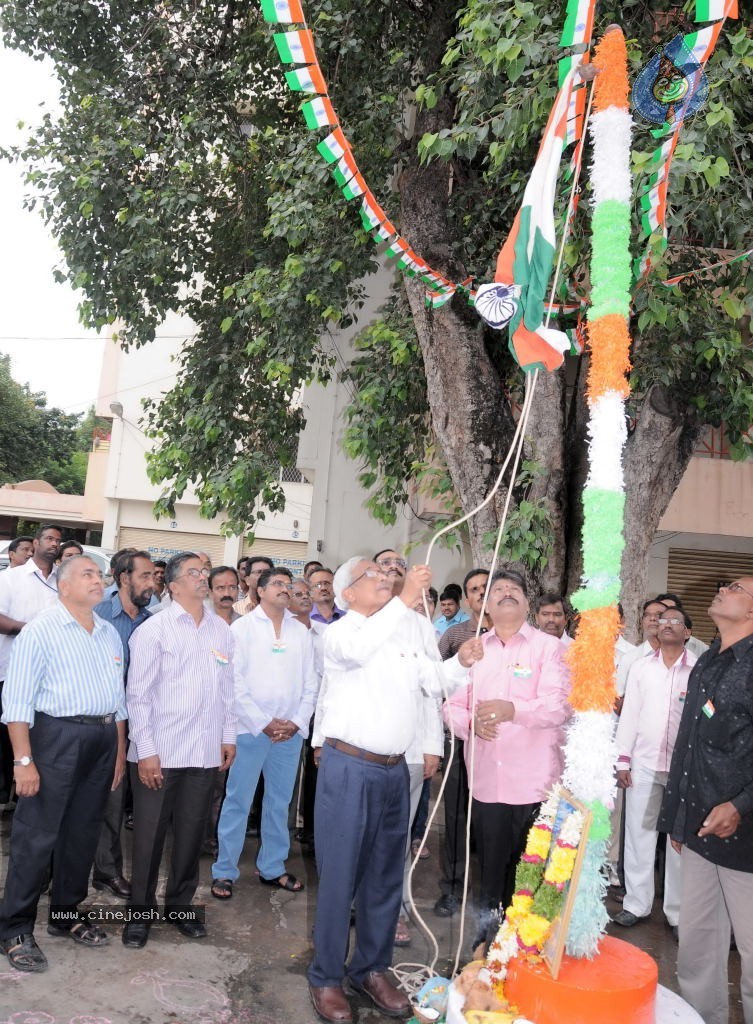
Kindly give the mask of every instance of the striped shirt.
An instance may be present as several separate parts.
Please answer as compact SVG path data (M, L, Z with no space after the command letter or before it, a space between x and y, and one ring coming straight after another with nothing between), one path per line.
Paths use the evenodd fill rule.
M95 614L93 632L89 633L59 601L55 606L42 612L21 631L13 648L3 691L3 722L26 722L33 726L36 711L55 717L82 715L105 715L115 712L117 720L125 720L122 643L115 629Z
M57 580L55 568L46 578L31 557L24 565L11 568L0 573L0 613L18 621L27 623L43 610L57 605ZM0 680L5 679L13 645L17 637L13 635L0 634Z
M152 616L135 630L130 641L130 662L127 697L130 741L128 760L135 761L158 754L162 768L211 768L221 765L221 744L235 744L236 734L232 662L233 640L228 624L205 607L198 627L191 615L174 600L162 613Z

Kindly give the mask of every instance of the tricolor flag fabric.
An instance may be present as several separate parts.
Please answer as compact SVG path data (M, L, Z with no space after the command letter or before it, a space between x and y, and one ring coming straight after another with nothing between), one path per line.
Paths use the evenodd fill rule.
M335 163L343 157L346 152L350 153L351 149L340 127L337 127L323 140L317 146L317 150L325 161L327 163Z
M366 193L368 187L363 177L359 172L355 172L357 173L345 183L341 190L347 201L353 199Z
M305 20L300 0L261 0L262 13L265 20L270 23L289 24L304 24Z
M309 65L317 63L316 51L310 30L300 30L282 33L274 33L273 38L281 61L285 64L294 64Z
M337 126L338 122L337 117L331 102L327 96L317 96L316 98L306 102L302 105L301 110L308 128L313 130L324 127Z
M560 43L561 47L590 46L593 30L595 6L596 0L568 0L567 12ZM588 61L588 55L580 53L562 57L558 63L559 73L559 86L563 84L569 72L584 60Z
M343 188L348 181L358 173L358 168L352 152L348 149L332 169L332 173L338 187Z
M371 231L372 237L377 244L390 241L397 235L397 231L394 225L389 221L385 221L376 227L378 228Z
M739 15L737 0L696 0L695 9L695 18L696 22L706 22L724 19L726 17L737 19Z
M387 215L378 203L371 192L369 191L364 198L359 212L364 228L368 231L374 229L387 220Z
M285 78L289 88L293 91L325 95L327 91L327 85L317 63L313 65L296 69L285 73Z
M564 333L544 326L545 305L556 245L554 207L559 168L567 134L567 117L576 73L574 69L568 75L557 96L542 139L535 164L525 190L522 203L511 232L498 256L495 281L518 286L521 290L518 308L509 325L511 351L524 370L532 370L538 367L551 371L561 365L571 343Z

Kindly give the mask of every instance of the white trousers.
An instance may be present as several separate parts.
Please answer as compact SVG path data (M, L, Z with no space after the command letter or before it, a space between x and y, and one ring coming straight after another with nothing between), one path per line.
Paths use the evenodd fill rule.
M623 908L639 917L650 915L654 898L654 865L658 835L656 827L668 773L656 771L638 766L631 769L632 786L625 792L625 836L624 869L626 895L623 902ZM669 924L675 926L679 923L680 901L680 858L668 841L665 865L663 910Z
M729 1024L728 967L731 930L733 930L741 961L741 994L745 1024L753 1024L753 873L734 870L716 865L683 846L681 857L681 902L677 972L681 993L702 1017L705 1024Z

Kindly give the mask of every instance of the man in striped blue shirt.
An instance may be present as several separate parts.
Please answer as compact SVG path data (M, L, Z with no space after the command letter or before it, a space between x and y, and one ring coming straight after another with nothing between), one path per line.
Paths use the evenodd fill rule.
M92 612L103 596L102 573L88 556L77 556L63 562L58 571L58 602L24 627L14 645L6 678L3 720L8 726L14 753L14 776L19 799L13 825L4 898L0 911L0 947L16 970L36 972L46 969L47 961L33 935L38 903L54 855L54 865L48 934L67 937L87 947L105 946L108 936L78 912L78 904L87 896L89 876L108 792L121 781L125 765L125 704L122 643L115 629Z

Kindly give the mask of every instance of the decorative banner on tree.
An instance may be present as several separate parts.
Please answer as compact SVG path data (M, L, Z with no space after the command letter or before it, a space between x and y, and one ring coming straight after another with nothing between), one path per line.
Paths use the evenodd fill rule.
M670 167L684 119L698 109L706 98L707 86L703 69L713 52L725 19L738 17L738 0L696 0L696 23L716 19L715 23L683 36L678 36L641 72L634 91L634 101L639 112L650 120L658 120L663 109L665 118L660 129L653 133L663 139L651 159L652 172L641 190L642 228L649 240L643 257L635 263L635 279L640 280L651 270L656 242L659 250L666 249L667 243L666 209Z
M582 47L586 50L591 44L596 0L568 0L565 21L559 46L569 48ZM578 63L587 58L587 54L577 53L559 59L559 85L563 84L568 74Z

